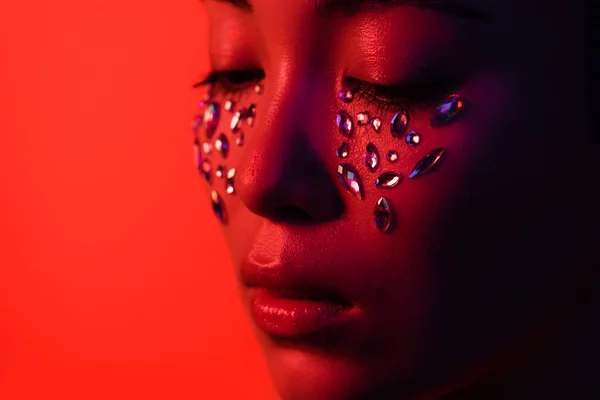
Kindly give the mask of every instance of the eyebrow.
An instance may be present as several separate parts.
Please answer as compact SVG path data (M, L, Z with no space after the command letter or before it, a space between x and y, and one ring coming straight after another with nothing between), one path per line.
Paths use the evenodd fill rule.
M415 6L435 10L458 17L479 20L488 19L488 16L477 10L460 4L453 0L315 0L315 10L318 15L330 15L338 12L347 15L357 14L360 10L386 7L407 6ZM228 3L246 12L252 12L254 9L250 0L213 0L219 2Z

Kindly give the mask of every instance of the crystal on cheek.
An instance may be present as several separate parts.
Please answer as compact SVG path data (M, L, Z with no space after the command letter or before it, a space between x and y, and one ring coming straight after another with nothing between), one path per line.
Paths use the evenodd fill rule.
M215 142L215 149L220 153L223 158L226 158L228 154L229 150L229 143L227 138L225 134L221 133Z
M381 119L376 117L371 120L371 125L375 131L375 132L379 133L382 123Z
M203 142L202 145L202 150L204 154L211 154L213 150L213 147L211 143L209 142Z
M236 137L235 142L237 146L243 146L244 142L244 132L240 132L238 136Z
M218 165L215 171L215 176L219 177L217 178L222 178L224 174L224 167L222 165Z
M362 126L369 125L370 121L370 117L368 112L362 112L358 114L357 115L357 125Z
M378 229L382 232L387 232L390 228L392 224L393 210L390 202L385 197L381 197L377 202L373 213L374 217L374 221Z
M354 127L352 119L348 113L344 111L340 111L337 115L336 120L336 124L338 127L339 131L343 136L347 137L351 137L354 132Z
M236 171L234 167L228 171L226 178L226 191L228 194L232 194L235 192L234 183Z
M222 200L218 194L215 190L211 190L211 198L212 208L215 215L223 224L227 224L227 215L226 213L224 204Z
M230 123L230 127L233 133L236 133L241 127L242 120L246 113L246 109L241 109L234 113Z
M342 89L338 94L338 99L344 103L348 104L351 103L354 97L353 93L351 90L347 89Z
M211 183L211 178L212 168L211 164L209 160L204 159L202 161L200 169L205 178L208 183Z
M390 128L392 135L393 136L398 138L403 136L408 126L408 115L403 111L398 111L393 117L391 121Z
M201 127L203 119L203 116L201 115L198 115L194 116L192 124L192 129L194 137L198 138L198 132L200 127Z
M437 107L437 111L431 121L431 127L438 127L450 123L456 116L460 114L464 107L464 101L460 96L456 94L452 94L447 98Z
M398 161L399 157L398 152L394 150L389 150L386 155L386 159L390 162L394 163L394 162Z
M384 189L392 188L396 186L400 183L401 179L401 175L394 172L385 172L378 177L374 185L379 188L386 188Z
M255 85L254 90L256 94L262 95L264 91L264 87L261 83Z
M364 155L364 161L366 166L370 172L374 172L377 168L379 164L379 157L380 159L379 153L376 147L373 143L368 143L366 147L366 151Z
M250 127L252 127L254 125L254 121L256 116L256 105L252 104L253 105L250 105L246 113L246 124Z
M206 134L208 138L212 137L216 131L219 121L220 117L219 104L213 102L208 104L204 114L204 122L206 129Z
M224 110L229 111L229 112L233 111L234 106L234 102L231 100L227 100L224 104Z
M407 144L413 147L419 144L421 140L420 134L414 131L412 131L406 134L405 140Z
M362 183L358 174L356 170L351 165L347 164L340 164L337 169L337 173L339 181L346 190L361 201L363 198L363 188Z
M337 157L342 158L346 158L349 154L349 146L347 142L343 142L336 152Z
M411 173L408 178L412 179L421 176L431 171L435 167L439 164L446 149L440 147L434 150L425 156L415 164Z

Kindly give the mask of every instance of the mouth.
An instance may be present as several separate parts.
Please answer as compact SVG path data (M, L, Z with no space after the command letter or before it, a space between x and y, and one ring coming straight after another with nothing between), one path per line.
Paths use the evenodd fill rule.
M249 292L252 317L259 329L272 336L280 338L297 339L304 337L348 323L356 319L360 313L360 308L337 296L313 292L270 290L263 287L250 287Z

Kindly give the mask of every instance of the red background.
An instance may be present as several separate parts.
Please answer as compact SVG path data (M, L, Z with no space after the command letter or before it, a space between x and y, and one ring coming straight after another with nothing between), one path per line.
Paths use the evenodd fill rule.
M1 109L0 182L0 399L140 399L275 398L258 349L240 305L230 264L219 229L192 163L190 123L198 96L189 87L207 68L204 15L198 0L88 0L30 1L8 0L0 2L0 105Z

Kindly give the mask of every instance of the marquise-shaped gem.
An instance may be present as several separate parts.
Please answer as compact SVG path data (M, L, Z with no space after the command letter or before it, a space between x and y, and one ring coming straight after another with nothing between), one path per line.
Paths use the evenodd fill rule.
M456 116L460 114L464 107L464 101L458 94L453 94L448 97L437 107L437 111L431 121L431 127L438 127L450 123Z
M357 171L351 165L347 164L339 164L337 170L338 178L343 187L350 193L360 200L364 199L363 198L363 188L362 183Z
M234 102L231 100L227 100L226 102L225 100L224 107L223 105L224 110L229 112L233 111L234 106Z
M215 171L215 176L219 178L222 178L224 175L224 167L222 165L218 165Z
M250 105L246 113L246 124L250 127L252 127L254 124L255 119L256 115L256 106L257 105L253 104L251 105Z
M390 128L393 137L401 138L407 130L408 124L408 114L403 111L398 111L393 117L391 121Z
M382 232L386 232L391 228L394 214L391 204L385 197L381 197L377 202L374 211L374 221L378 229Z
M230 128L234 134L235 133L241 128L242 121L246 114L246 109L243 109L236 111L233 116L230 123Z
M375 132L379 133L382 125L382 123L381 119L376 117L371 120L371 125L375 131Z
M411 179L424 175L430 171L439 164L446 149L440 147L434 150L428 154L416 163L409 177Z
M244 137L244 132L240 132L239 135L237 135L235 142L237 146L243 146L245 138Z
M226 158L228 154L229 150L229 143L227 138L225 134L221 133L218 137L215 142L215 149L220 153L223 158Z
M216 191L212 189L211 194L211 198L212 208L215 215L223 224L227 224L227 216L225 208L224 203Z
M364 154L364 161L366 166L370 172L374 172L377 168L379 164L380 156L378 151L375 145L369 142L366 147L366 151Z
M346 158L349 154L349 145L347 142L343 142L336 152L337 157L342 158Z
M388 189L396 186L400 183L401 179L401 175L394 172L385 172L378 177L375 183L376 187Z
M212 167L210 161L206 159L203 159L200 166L200 170L204 177L208 183L211 183L211 179Z
M340 111L337 115L336 120L336 124L338 127L339 131L343 136L347 137L351 137L354 132L354 125L351 117L348 113L344 111Z
M218 103L212 102L207 105L206 109L205 109L203 121L206 129L207 138L211 138L214 134L216 130L219 123L220 115L220 107Z
M211 154L213 150L213 145L209 142L203 142L202 145L202 150L204 154Z

